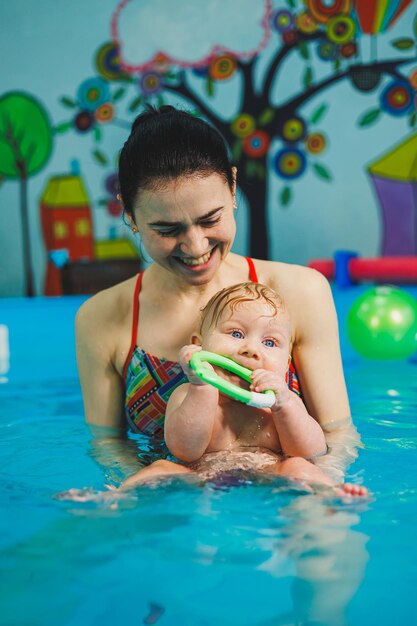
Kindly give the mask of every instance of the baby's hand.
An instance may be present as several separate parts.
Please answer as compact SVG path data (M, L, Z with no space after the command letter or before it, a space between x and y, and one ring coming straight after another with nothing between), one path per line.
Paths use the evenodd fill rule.
M250 386L251 391L261 392L268 390L274 391L276 398L275 404L270 408L274 412L278 411L289 402L292 396L287 384L284 378L276 374L275 372L262 369L257 369L252 372L251 376L252 382Z
M199 378L198 378L190 366L189 362L193 354L202 350L201 346L198 346L194 344L190 344L182 347L179 352L179 356L178 359L180 364L190 383L194 385L205 385L208 384L204 382ZM209 368L213 369L211 365L208 363Z

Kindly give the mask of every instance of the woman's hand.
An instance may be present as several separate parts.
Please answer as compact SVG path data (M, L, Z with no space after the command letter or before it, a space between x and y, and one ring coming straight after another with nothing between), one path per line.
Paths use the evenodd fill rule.
M250 386L251 391L258 392L262 392L268 390L273 390L277 399L271 409L274 413L283 408L291 400L293 393L289 389L285 379L274 372L262 369L255 369L251 376L252 382Z
M196 375L192 369L189 364L192 355L201 350L201 346L193 344L188 345L184 346L180 349L178 358L180 365L187 377L189 382L194 385L205 385L207 384L198 377ZM214 370L210 364L206 364L205 367L214 371Z

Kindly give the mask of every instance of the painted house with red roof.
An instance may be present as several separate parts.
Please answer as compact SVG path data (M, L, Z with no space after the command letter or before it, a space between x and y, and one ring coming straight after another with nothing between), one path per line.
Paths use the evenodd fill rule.
M46 250L48 255L44 291L45 295L62 295L60 271L51 260L51 253L58 250L66 250L68 261L90 260L94 258L93 226L90 202L82 178L78 175L56 175L49 180L41 197L40 208L42 229Z

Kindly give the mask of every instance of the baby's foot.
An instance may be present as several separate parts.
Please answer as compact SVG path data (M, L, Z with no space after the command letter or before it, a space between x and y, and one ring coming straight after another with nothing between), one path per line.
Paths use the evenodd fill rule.
M336 494L341 496L346 495L356 497L365 497L369 495L369 491L366 487L350 483L344 483L339 485L334 488Z

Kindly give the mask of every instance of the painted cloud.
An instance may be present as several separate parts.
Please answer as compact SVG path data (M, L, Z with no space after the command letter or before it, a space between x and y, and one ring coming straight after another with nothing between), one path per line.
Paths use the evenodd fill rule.
M266 44L269 37L269 19L271 12L271 0L207 0L200 2L185 0L176 0L175 4L168 0L122 0L115 11L112 22L112 35L119 45L122 66L130 71L142 71L149 68L155 58L162 54L172 63L185 67L192 67L207 65L214 56L226 52L241 58L246 58L256 55Z

